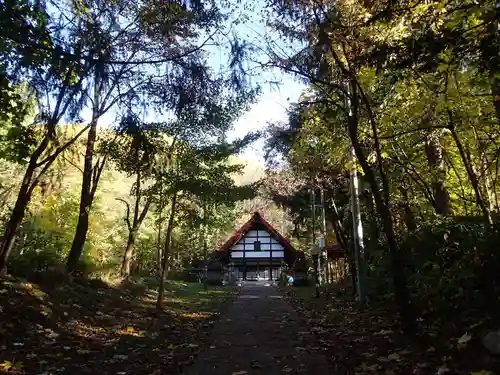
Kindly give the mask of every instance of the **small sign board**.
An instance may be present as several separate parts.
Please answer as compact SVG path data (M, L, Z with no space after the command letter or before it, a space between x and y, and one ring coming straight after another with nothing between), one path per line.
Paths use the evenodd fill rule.
M319 248L324 248L325 246L325 240L322 236L319 240Z

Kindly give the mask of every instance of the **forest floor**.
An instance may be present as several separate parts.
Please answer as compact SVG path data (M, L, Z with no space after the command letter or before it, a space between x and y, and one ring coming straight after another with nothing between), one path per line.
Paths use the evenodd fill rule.
M321 348L333 366L335 375L354 374L375 374L394 375L398 374L429 375L500 375L500 358L492 355L481 345L479 332L484 331L481 327L483 322L476 316L471 316L469 320L459 323L460 328L453 333L437 322L425 326L425 338L411 339L401 333L398 324L397 313L383 304L369 306L360 311L350 296L336 296L332 294L316 299L313 287L295 287L284 289L286 296L315 334L317 345L316 349Z
M184 366L192 362L204 343L208 332L217 319L219 312L234 295L234 290L211 286L206 293L200 283L167 282L164 311L156 311L155 306L157 294L154 280L111 284L95 280L83 280L55 285L43 285L31 283L21 279L12 278L0 282L0 373L33 375L70 374L157 375L166 374L173 375L182 373Z

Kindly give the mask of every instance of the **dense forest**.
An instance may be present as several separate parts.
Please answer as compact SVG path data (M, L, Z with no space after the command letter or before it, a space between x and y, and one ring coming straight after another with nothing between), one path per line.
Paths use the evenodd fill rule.
M457 331L456 321L476 317L460 328L465 331L477 324L491 324L500 308L499 196L500 116L500 6L490 0L414 1L291 1L269 0L263 2L118 0L28 1L4 1L0 5L0 122L0 183L2 240L0 250L0 271L22 275L56 268L70 274L112 274L127 277L132 274L173 275L218 246L254 211L261 210L300 249L309 254L319 212L311 209L311 196L324 195L326 217L350 264L350 287L361 304L389 300L405 332L414 333L437 320ZM287 121L268 125L261 134L252 133L230 142L227 135L235 121L258 100L262 88L252 78L268 69L288 74L308 86L297 102L289 105ZM268 32L256 42L230 31L233 24L247 22L250 13L261 16ZM265 138L266 170L242 163L237 155L257 138ZM215 70L209 63L209 47L226 48L225 69Z
M273 204L268 200L254 200L258 188L259 168L239 162L237 154L257 138L258 134L248 134L240 140L228 141L227 134L233 124L258 97L259 89L248 84L234 56L230 70L220 73L211 67L205 47L218 37L235 50L239 41L228 38L220 24L228 17L215 4L123 1L67 2L27 2L8 1L1 4L2 26L2 78L1 152L2 242L0 250L0 272L29 277L42 273L99 276L159 275L163 280L215 249L256 206Z
M33 197L22 225L19 230L17 241L9 258L9 273L25 275L64 264L73 240L73 231L77 222L82 173L80 165L83 161L84 142L61 156L61 160L41 182ZM92 208L89 224L89 230L79 270L88 275L99 275L118 276L121 270L124 255L129 243L129 226L134 227L137 176L126 172L110 159L103 171ZM163 249L164 232L169 216L168 207L159 208L157 202L148 197L152 182L144 180L145 192L141 198L136 225L136 236L133 240L134 249L131 258L130 270L123 272L139 275L152 275L159 269L158 258L158 245ZM200 227L203 210L201 199L198 203L189 196L179 202L176 220L172 235L171 270L180 271L195 259L203 257L203 241ZM233 203L224 201L213 207L207 220L207 245L211 251L228 238L236 227L252 213L270 202L259 202L250 188L247 199ZM2 213L4 226L16 197L16 189L22 180L22 170L18 164L3 160L2 165ZM244 186L259 179L263 172L259 166L244 165L237 157L224 159L228 167L237 169L226 182L231 187ZM137 224L143 211L144 215L139 228ZM128 146L124 151L128 154Z
M310 88L290 111L289 122L270 126L267 147L270 160L287 165L285 181L294 181L296 188L292 194L275 189L275 194L303 223L309 215L308 190L323 190L329 203L330 215L346 245L351 244L352 262L363 269L357 272L359 297L379 298L389 291L393 293L403 325L408 332L416 330L416 317L423 313L430 321L470 313L470 309L497 309L499 286L498 182L499 64L498 6L491 2L347 2L276 3L273 8L280 17L270 23L285 37L305 47L286 55L280 51L274 51L272 63L308 82ZM358 184L348 185L358 175Z

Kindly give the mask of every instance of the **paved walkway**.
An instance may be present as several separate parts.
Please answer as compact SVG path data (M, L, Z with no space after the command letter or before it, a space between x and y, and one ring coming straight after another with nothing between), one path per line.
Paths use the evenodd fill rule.
M228 309L214 328L212 333L210 346L200 356L192 367L187 371L187 375L241 375L320 374L328 375L333 374L322 354L309 350L311 337L307 327L303 327L299 322L297 314L287 301L270 285L258 282L253 284L249 283L244 284L238 298Z

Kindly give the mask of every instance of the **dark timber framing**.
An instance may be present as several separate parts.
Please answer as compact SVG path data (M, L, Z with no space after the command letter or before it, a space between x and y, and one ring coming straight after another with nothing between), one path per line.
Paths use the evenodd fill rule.
M243 269L243 279L246 280L247 278L247 265L246 248L246 242L243 237L243 260L244 264Z
M232 262L237 273L237 277L241 279L254 279L260 276L270 280L279 278L282 267L285 263L290 270L295 266L298 253L284 237L280 234L258 213L254 213L251 219L240 228L217 252L220 253L219 259L226 259L226 262ZM226 255L222 254L226 251Z

